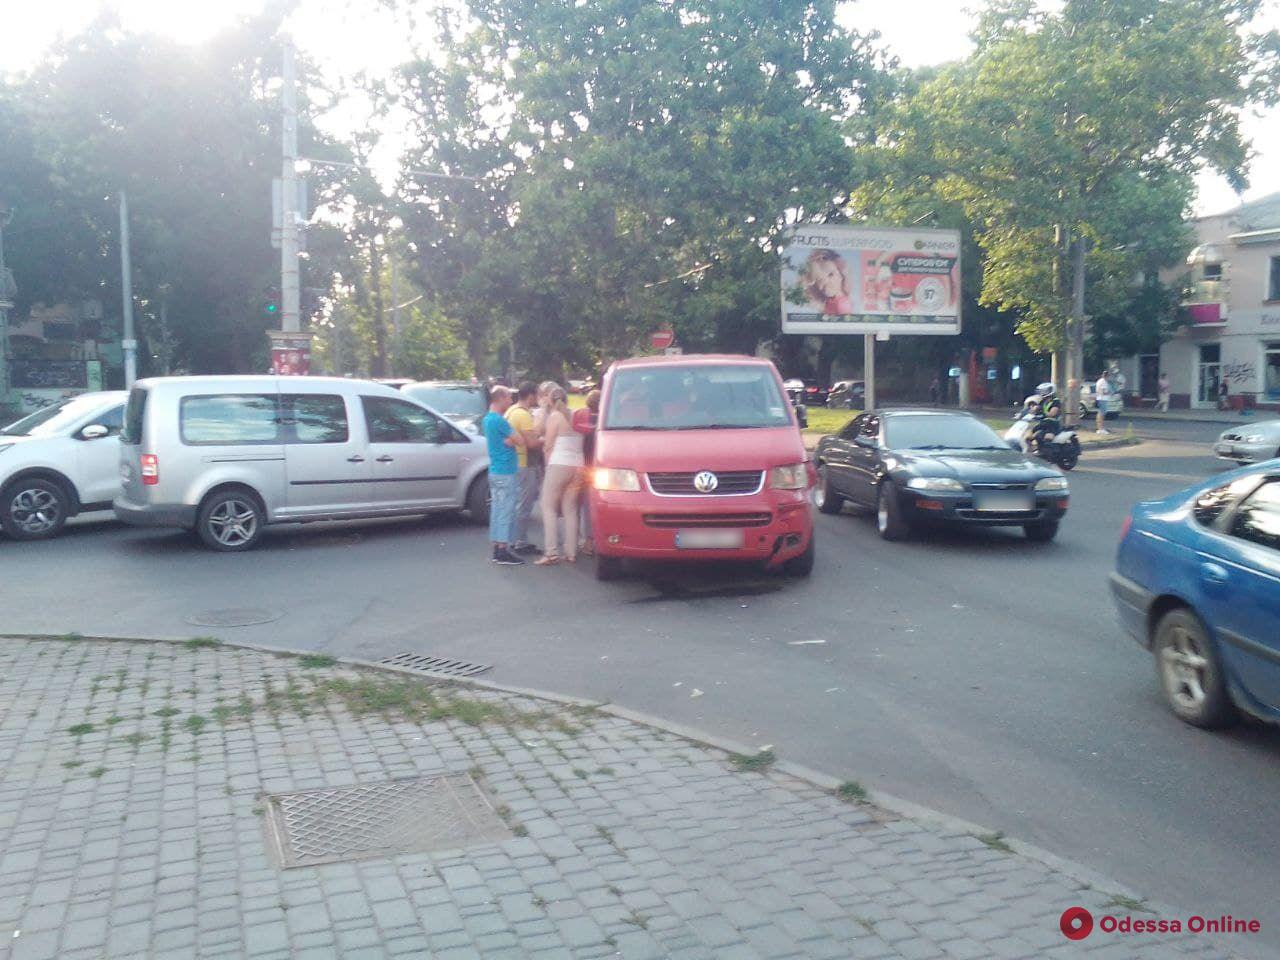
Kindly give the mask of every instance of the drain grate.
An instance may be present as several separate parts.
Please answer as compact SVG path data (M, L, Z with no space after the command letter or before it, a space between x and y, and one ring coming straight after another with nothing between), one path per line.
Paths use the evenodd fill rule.
M477 675L491 669L493 665L470 662L443 657L431 656L405 652L377 661L385 665L397 667L435 676L454 677L465 677Z
M188 624L203 626L234 627L271 623L283 617L283 612L261 608L229 608L201 612L185 618Z
M484 843L496 843L513 837L472 778L466 773L401 780L350 788L317 790L269 797L268 829L282 865L287 868L358 859L463 848Z

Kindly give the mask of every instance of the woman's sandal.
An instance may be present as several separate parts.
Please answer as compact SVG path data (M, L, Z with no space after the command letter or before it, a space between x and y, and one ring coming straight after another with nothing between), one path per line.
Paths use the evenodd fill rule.
M557 555L553 554L547 554L533 562L535 565L544 566L556 565L559 563L561 558Z
M571 564L576 564L577 557L576 556L567 556L563 558L566 563Z

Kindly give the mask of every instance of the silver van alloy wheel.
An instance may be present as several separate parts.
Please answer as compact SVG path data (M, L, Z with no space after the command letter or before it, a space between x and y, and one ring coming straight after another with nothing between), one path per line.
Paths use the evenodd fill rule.
M1194 710L1199 708L1205 700L1205 676L1208 663L1196 637L1182 625L1175 625L1170 629L1168 645L1161 650L1161 669L1169 696L1185 708Z
M39 487L17 490L11 500L9 506L9 512L14 524L25 533L32 535L39 535L55 527L61 516L61 506L57 498L49 491Z
M824 506L827 497L827 493L826 489L828 480L827 473L827 467L824 465L818 468L818 483L814 486L812 494L814 505L820 509Z
M246 500L234 499L227 499L218 504L209 514L207 522L211 533L220 544L231 547L239 546L253 540L257 533L258 520L254 506Z

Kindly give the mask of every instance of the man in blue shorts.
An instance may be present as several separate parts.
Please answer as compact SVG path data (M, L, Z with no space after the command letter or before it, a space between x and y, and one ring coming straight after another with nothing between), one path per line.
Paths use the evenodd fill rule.
M492 544L492 562L505 565L519 565L525 562L511 551L509 545L513 538L518 497L517 476L518 463L517 448L521 439L504 416L511 404L512 397L509 388L495 385L491 390L489 411L482 420L482 428L487 443L490 462L488 476L491 497L490 516L490 533Z

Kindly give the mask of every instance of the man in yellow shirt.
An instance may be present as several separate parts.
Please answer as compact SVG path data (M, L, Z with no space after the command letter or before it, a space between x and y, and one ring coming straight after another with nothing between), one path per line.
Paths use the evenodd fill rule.
M539 500L543 476L542 437L537 428L533 412L538 400L538 388L533 382L524 382L518 387L516 403L507 411L506 419L516 433L525 440L518 449L518 467L517 474L518 496L514 538L510 549L517 554L534 554L540 551L528 540L530 521Z

